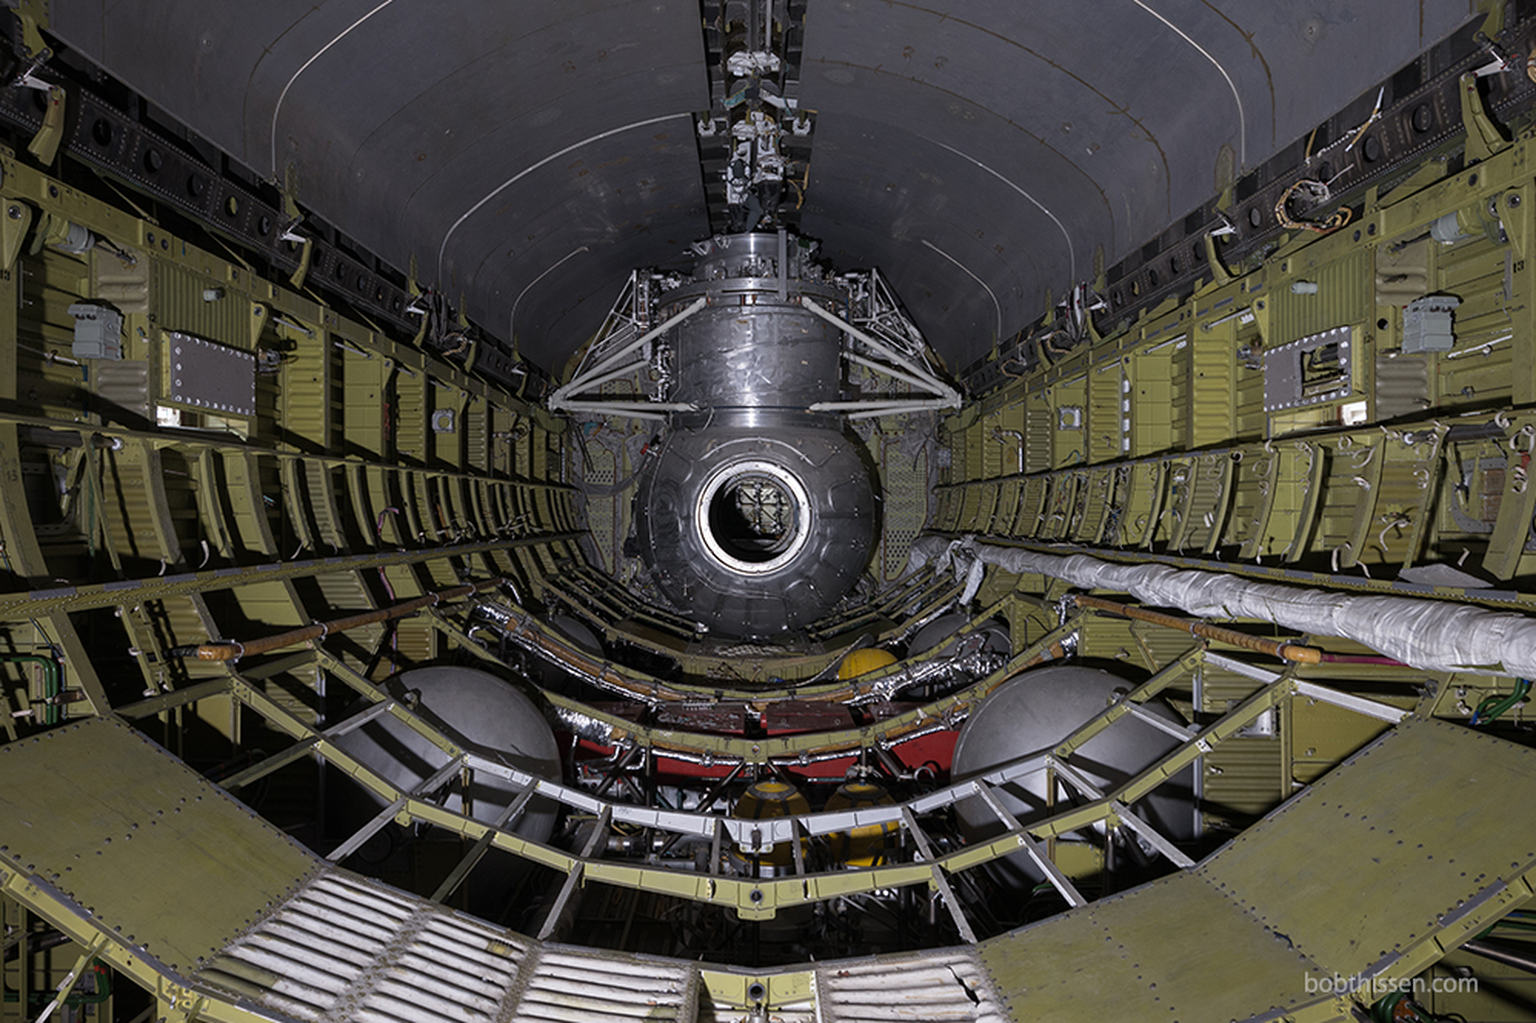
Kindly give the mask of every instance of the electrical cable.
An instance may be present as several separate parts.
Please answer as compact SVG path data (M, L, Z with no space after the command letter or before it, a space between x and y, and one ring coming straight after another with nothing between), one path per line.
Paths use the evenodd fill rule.
M1326 183L1313 179L1303 178L1293 183L1281 194L1274 206L1275 217L1280 226L1289 229L1304 229L1321 234L1332 233L1350 222L1353 214L1349 207L1342 206L1322 222L1296 219L1289 214L1288 204L1293 195L1299 190L1306 191L1315 204L1327 201L1331 193Z
M1473 726L1480 726L1488 724L1524 700L1529 693L1532 685L1530 680L1518 679L1514 691L1507 696L1501 697L1496 695L1488 697L1479 703L1468 723Z

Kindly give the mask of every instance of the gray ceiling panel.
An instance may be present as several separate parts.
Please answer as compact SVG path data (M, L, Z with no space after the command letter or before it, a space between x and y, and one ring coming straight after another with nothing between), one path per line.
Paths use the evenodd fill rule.
M805 226L839 249L844 225L858 222L866 258L901 281L900 264L939 260L933 244L953 254L997 296L1008 335L1042 312L1047 287L1060 298L1072 278L1088 279L1097 246L1112 263L1154 238L1169 222L1204 203L1221 185L1220 166L1253 167L1466 20L1465 7L1430 3L1421 17L1386 19L1382 5L1337 3L1318 8L1256 0L1216 6L1203 0L1112 0L1091 6L1034 0L990 0L934 7L889 0L825 0L810 7L801 95L806 106L820 112ZM947 207L943 224L915 233L904 228L909 192L926 190L939 202L969 195L979 200ZM977 304L903 294L918 323L931 332L944 306L970 308ZM944 354L963 363L984 352L988 340L976 334L960 339L950 333ZM1060 230L1045 224L1034 200L1066 228L1075 248L1072 268L1059 260ZM938 148L957 150L968 158L938 175ZM891 225L884 237L868 221L873 213ZM959 319L977 324L985 318L973 312Z
M899 128L854 117L827 114L820 121L802 225L809 234L823 239L825 252L837 265L880 267L895 286L913 319L952 363L962 364L990 349L1000 320L1004 336L1029 317L1051 281L1068 279L1072 262L1091 266L1091 253L1079 254L1071 240L1093 216L1106 217L1105 206L1074 202L1068 189L1053 189L1026 197L1000 176L978 171L972 159ZM1011 165L988 154L988 159L1007 168Z
M515 327L521 352L543 365L559 366L572 348L596 330L633 266L667 262L708 229L690 119L675 119L637 131L619 133L542 166L482 206L454 233L443 279L453 295L468 286L471 313L499 334L505 331L516 303Z
M53 5L53 26L65 41L83 51L137 90L256 171L270 173L269 133L263 130L255 146L247 130L248 112L255 123L271 115L271 100L282 87L281 83L265 98L262 80L282 73L276 64L285 54L295 68L374 5L363 0L317 4L309 0L264 0L260 3L209 2L205 0L64 0Z
M521 351L554 367L593 330L631 266L667 263L709 226L691 114L711 107L698 0L261 0L53 0L52 27L61 37L264 176L296 170L300 201L402 269L415 256L424 283L438 283L496 335L505 332L514 307ZM1469 17L1465 0L1276 2L1272 0L989 0L921 5L900 0L808 0L798 97L817 114L802 223L844 267L878 265L953 366L988 349L1000 318L1007 336L1043 312L1043 297L1091 276L1096 248L1113 264L1219 190L1223 165L1255 167L1450 33Z
M519 294L526 353L547 366L563 360L556 335L542 336L547 301L577 321L601 294L599 318L633 262L656 262L642 239L664 236L690 240L708 232L691 114L710 105L699 11L692 1L477 4L453 0L331 0L321 3L209 3L192 0L122 0L111 7L65 0L56 28L137 89L266 177L296 176L298 199L362 244L404 269L414 255L424 281L467 296L469 311L499 335ZM580 277L551 273L534 289L525 286L559 259L585 244L591 258L569 261ZM595 330L583 322L558 333L561 339Z

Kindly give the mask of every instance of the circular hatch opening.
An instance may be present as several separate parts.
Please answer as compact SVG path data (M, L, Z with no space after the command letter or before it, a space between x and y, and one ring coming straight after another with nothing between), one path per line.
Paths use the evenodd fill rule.
M696 517L706 550L722 564L738 572L757 575L772 572L794 558L804 546L810 533L810 506L802 483L782 467L766 461L748 461L726 466L714 474L700 493Z

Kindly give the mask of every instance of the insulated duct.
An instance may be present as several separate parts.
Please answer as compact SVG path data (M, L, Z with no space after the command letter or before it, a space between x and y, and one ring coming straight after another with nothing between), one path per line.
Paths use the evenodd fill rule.
M1395 596L1365 596L1250 581L1226 573L1177 569L1160 564L1120 565L1079 554L1060 556L978 542L971 536L955 541L929 535L913 544L908 565L914 570L932 562L938 572L951 567L968 581L961 601L968 601L980 585L986 565L1014 573L1037 573L1060 579L1078 587L1128 593L1149 606L1176 607L1195 616L1262 620L1301 632L1350 639L1421 670L1536 677L1536 618L1468 605Z

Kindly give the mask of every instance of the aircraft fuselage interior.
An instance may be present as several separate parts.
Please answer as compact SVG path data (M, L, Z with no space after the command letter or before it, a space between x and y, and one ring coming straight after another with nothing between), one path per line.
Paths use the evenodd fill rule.
M0 1023L1104 1023L1513 1023L1536 1020L1536 818L1521 795L1536 769L1536 269L1536 5L1526 0L935 0L8 0L0 25Z

